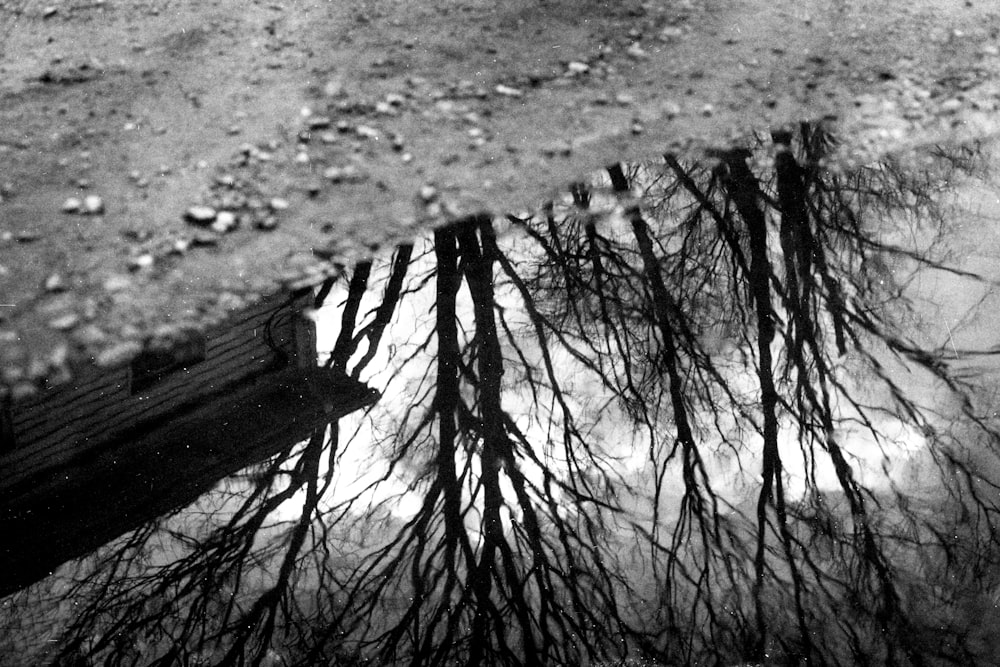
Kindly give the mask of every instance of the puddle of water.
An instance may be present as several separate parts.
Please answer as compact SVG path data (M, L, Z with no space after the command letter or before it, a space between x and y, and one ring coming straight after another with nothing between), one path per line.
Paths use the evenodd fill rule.
M317 295L299 295L285 341L285 367L258 374L238 406L209 405L181 436L195 450L151 476L127 449L68 468L76 479L8 497L5 516L29 536L42 506L62 521L6 552L27 574L12 577L11 589L121 533L125 534L3 602L8 648L40 657L219 663L239 655L268 664L319 664L338 660L599 663L632 655L653 664L782 660L848 664L855 655L919 657L945 647L992 655L987 639L967 625L996 589L991 538L983 523L996 509L988 492L996 474L992 372L994 276L989 251L999 238L982 233L983 221L1000 217L991 171L996 146L949 147L848 170L830 168L823 159L837 138L827 127L804 125L794 132L760 135L744 149L607 169L535 213L465 220L358 267ZM217 480L203 496L168 493L170 479ZM168 440L146 421L137 423L147 458ZM212 348L187 345L189 364L212 363ZM143 382L169 381L183 365L164 363ZM66 509L86 489L108 507ZM81 517L95 515L112 528L99 536ZM168 425L209 398L179 403ZM68 544L45 561L36 557L51 541ZM377 404L364 408L364 385L379 391ZM243 350L236 327L218 337ZM934 640L913 642L915 627Z

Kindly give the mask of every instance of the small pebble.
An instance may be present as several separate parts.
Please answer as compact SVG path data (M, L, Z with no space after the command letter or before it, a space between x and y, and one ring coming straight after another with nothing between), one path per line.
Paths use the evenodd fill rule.
M269 203L269 208L273 211L283 211L288 209L290 205L287 199L281 198L272 198Z
M523 93L521 90L512 87L506 86L501 84L496 86L494 90L498 94L502 96L518 98L517 97L522 97Z
M172 243L170 251L172 254L183 255L190 248L191 242L189 239L181 238L176 240Z
M72 336L73 341L86 347L99 345L103 343L107 340L107 335L99 328L92 324L87 324L75 330Z
M579 61L573 61L568 63L567 68L567 73L571 75L581 75L589 72L590 66L586 63Z
M75 313L67 313L49 321L48 325L51 328L60 331L67 331L75 327L79 322L79 316Z
M83 206L82 200L76 197L71 197L66 199L61 208L62 212L71 214L80 212Z
M963 105L962 101L956 98L952 98L943 102L940 107L943 112L948 113L953 113L959 110Z
M343 166L332 166L323 171L323 177L335 183L345 182L349 183L365 181L366 175L362 172L353 164L348 164Z
M190 207L185 211L184 218L189 222L200 225L209 225L216 217L217 213L215 209L211 207L202 205L196 205Z
M639 43L633 43L626 51L627 55L633 59L640 60L648 58L649 54L643 49Z
M683 29L677 26L667 26L660 32L659 36L662 41L669 42L674 41L683 36Z
M419 193L420 198L425 202L429 202L434 200L438 194L437 190L434 186L429 184L425 184L420 188Z
M111 368L123 366L129 362L142 351L142 347L138 342L132 341L128 341L107 347L99 353L95 360L96 365L102 368Z
M101 197L94 195L87 195L83 201L82 212L89 215L96 215L103 214L105 210L105 205Z
M59 274L52 274L44 281L44 290L51 293L66 291L66 285L61 275Z
M279 225L276 217L272 215L268 215L261 218L256 221L255 226L259 229L265 231L269 231L273 230Z
M147 269L153 266L155 260L152 254L148 253L144 253L129 259L128 266L129 270L136 271Z
M211 229L216 232L222 234L227 233L236 228L238 223L236 215L230 211L221 211L217 213L215 220L211 223Z

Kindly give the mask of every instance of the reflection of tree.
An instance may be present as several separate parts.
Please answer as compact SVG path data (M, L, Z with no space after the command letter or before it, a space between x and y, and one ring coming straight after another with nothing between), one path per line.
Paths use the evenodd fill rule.
M757 145L693 163L668 155L660 165L614 166L597 182L574 186L566 203L552 203L536 217L508 219L521 234L498 239L490 217L474 217L436 233L426 254L404 245L385 267L374 261L355 266L344 297L339 328L327 364L355 377L368 374L387 340L396 350L384 395L395 397L373 412L367 437L345 438L337 424L259 467L218 517L198 533L140 531L112 549L78 590L86 604L74 617L64 655L128 655L116 645L145 646L137 662L249 664L316 664L367 658L379 663L576 664L640 655L672 664L775 660L784 664L967 664L990 655L961 617L994 586L996 491L989 474L996 436L933 346L921 345L898 324L919 322L904 292L908 272L945 269L937 252L946 220L933 191L975 160L964 153L943 153L916 175L890 160L844 173L823 166L834 139L823 127L805 126L764 137ZM931 494L891 472L893 427L917 434L927 467L940 473ZM334 494L349 451L362 446L385 456L358 492ZM938 409L898 380L900 369L941 387L955 409ZM888 454L873 471L848 433L854 430ZM408 299L429 310L427 321L391 324L395 313ZM171 542L179 557L165 564L149 562L154 534ZM393 513L394 493L417 499L413 512ZM296 517L276 521L275 510L294 499ZM322 287L319 302L333 294L333 282Z

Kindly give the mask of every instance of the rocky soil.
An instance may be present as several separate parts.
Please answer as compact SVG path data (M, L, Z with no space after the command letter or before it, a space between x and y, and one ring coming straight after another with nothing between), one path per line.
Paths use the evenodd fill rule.
M93 367L125 363L150 340L213 324L263 294L316 282L376 248L469 213L535 209L555 190L610 161L655 158L664 151L729 145L753 131L806 119L835 118L843 138L841 160L854 162L928 143L961 141L995 134L1000 94L1000 8L990 1L763 0L505 0L360 0L70 0L41 2L0 2L0 389L18 400Z

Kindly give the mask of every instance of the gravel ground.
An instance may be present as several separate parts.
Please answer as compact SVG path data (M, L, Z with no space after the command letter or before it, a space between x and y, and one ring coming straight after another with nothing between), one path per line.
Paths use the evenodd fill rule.
M20 399L50 382L67 381L87 368L125 363L152 339L210 325L266 293L316 281L379 247L466 214L535 208L556 189L611 161L657 157L663 151L730 145L752 131L805 119L836 118L844 140L840 160L854 162L932 142L957 141L994 135L1000 95L1000 12L993 2L722 0L627 1L561 0L295 1L71 0L60 2L0 2L0 390Z

